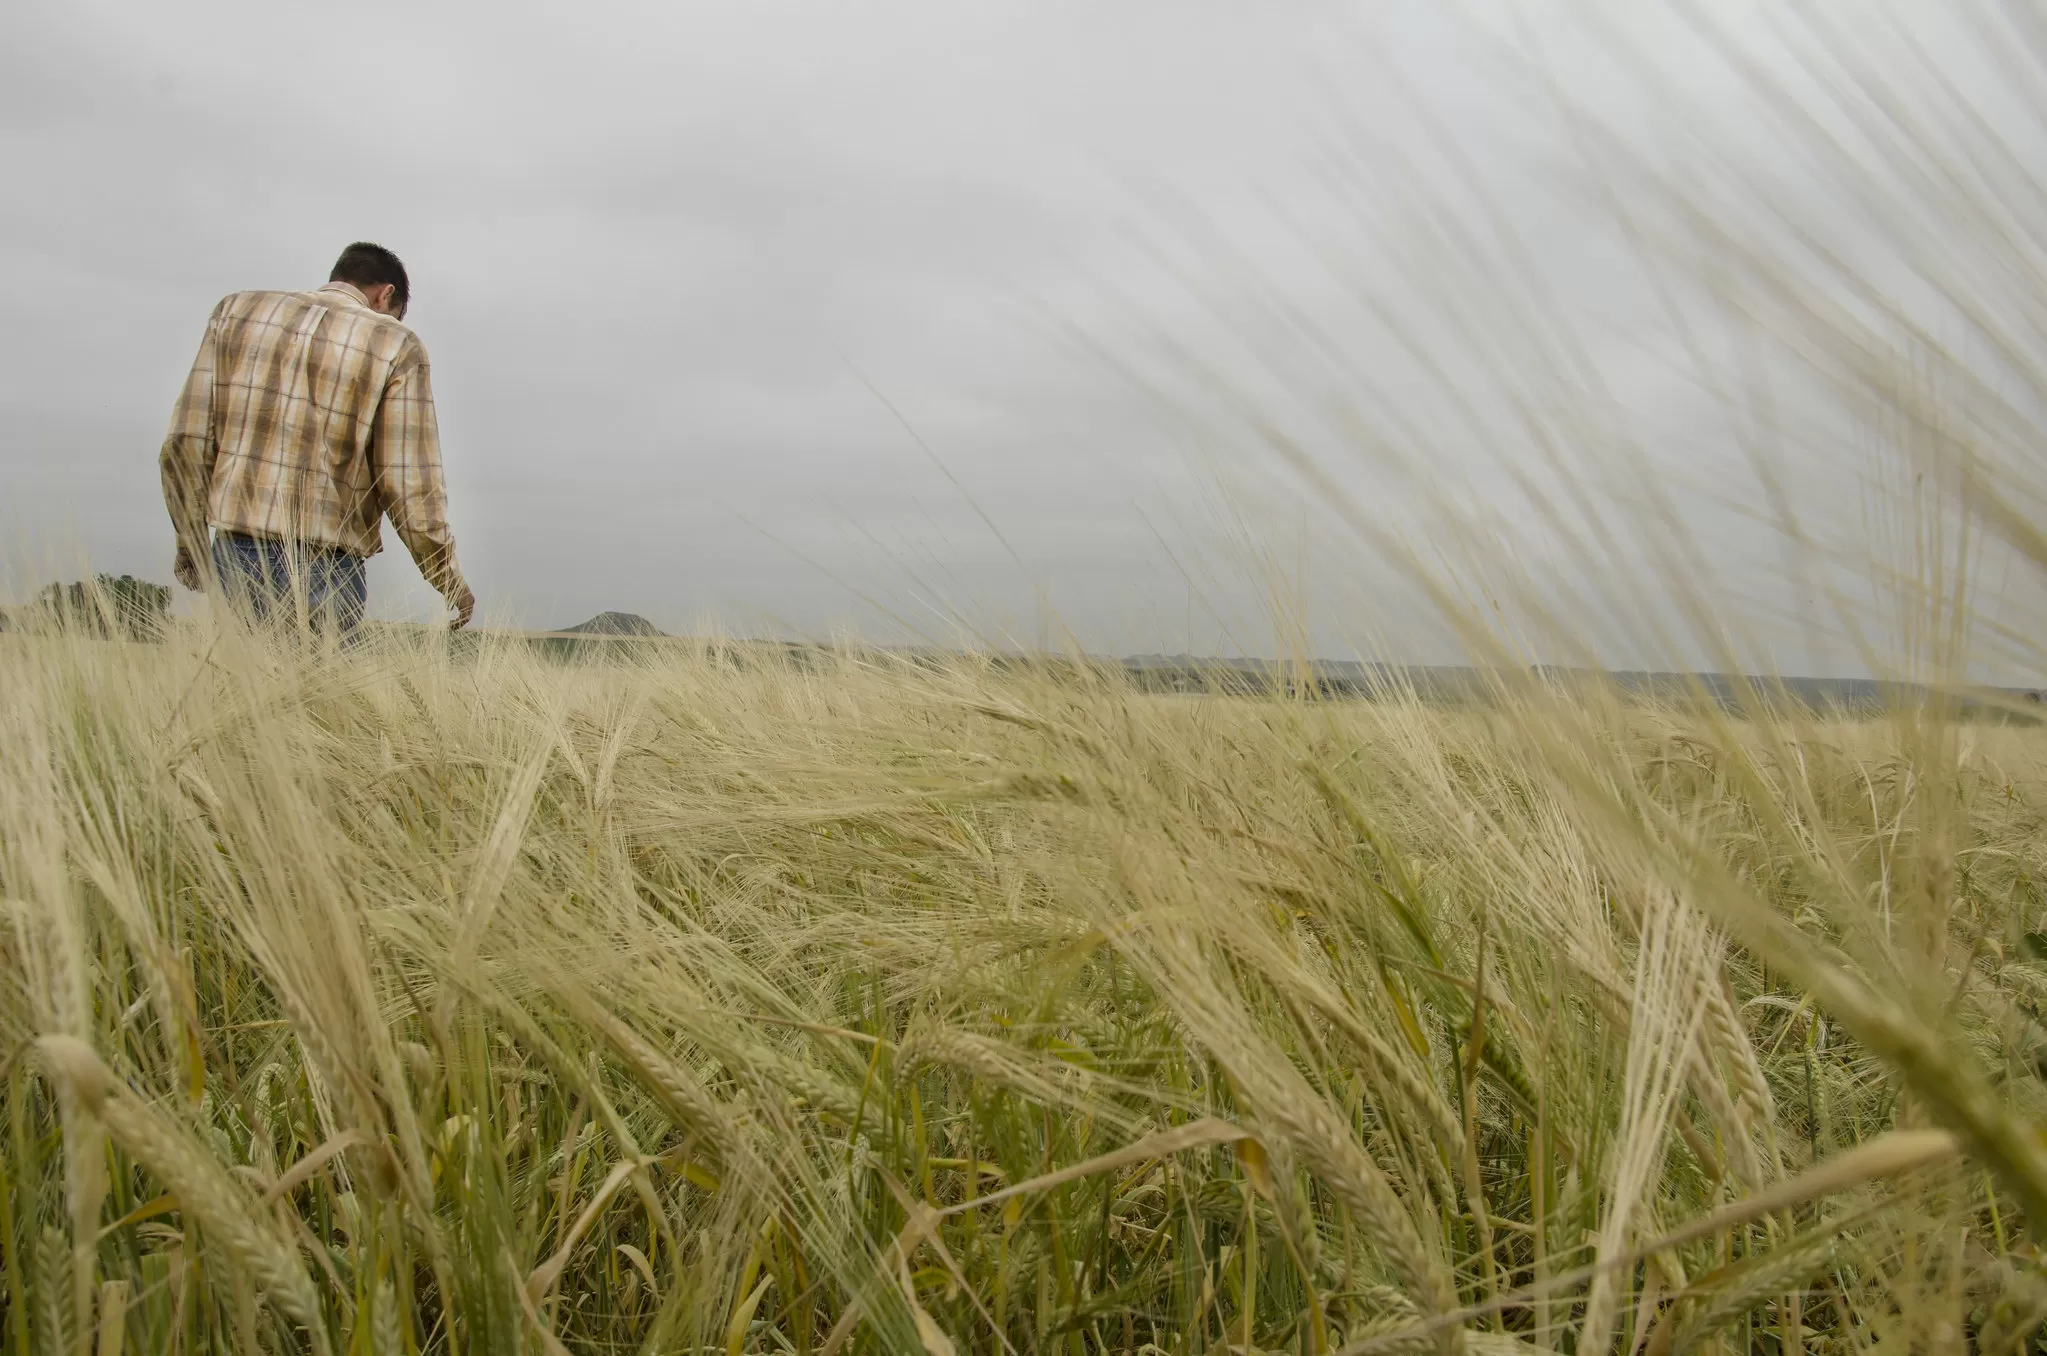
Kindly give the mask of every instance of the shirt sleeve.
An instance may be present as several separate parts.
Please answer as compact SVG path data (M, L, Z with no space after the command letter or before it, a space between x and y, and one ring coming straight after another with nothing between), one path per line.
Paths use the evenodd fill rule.
M229 299L224 299L214 308L191 369L175 404L159 458L164 498L180 549L200 560L206 557L209 500L217 453L213 417L217 332Z
M414 339L391 371L377 413L372 445L381 506L427 582L445 596L453 597L463 585L447 515L447 499L428 364L423 351Z

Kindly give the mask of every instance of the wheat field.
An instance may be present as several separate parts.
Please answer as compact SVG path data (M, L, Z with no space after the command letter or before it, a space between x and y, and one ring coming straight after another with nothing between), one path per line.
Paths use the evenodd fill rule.
M2030 1234L2047 1200L2047 1037L2034 1014L2047 992L2047 735L2022 719L1958 721L1936 701L1878 716L1666 706L1507 682L1482 703L1144 694L1115 669L1027 667L683 644L638 660L563 665L516 644L384 646L311 660L228 629L183 628L161 645L0 636L0 1340L7 1352L1167 1352L2024 1350L2047 1313L2047 1284Z

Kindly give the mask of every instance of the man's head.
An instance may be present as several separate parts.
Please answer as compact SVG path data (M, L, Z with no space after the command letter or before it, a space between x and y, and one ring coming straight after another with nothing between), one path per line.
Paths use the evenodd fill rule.
M366 242L358 242L347 246L333 267L329 280L349 283L363 293L371 308L400 320L404 317L409 301L409 281L403 264L393 252L381 246Z

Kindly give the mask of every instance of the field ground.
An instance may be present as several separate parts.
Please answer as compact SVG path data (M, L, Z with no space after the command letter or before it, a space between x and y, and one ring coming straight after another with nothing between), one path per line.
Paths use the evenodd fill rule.
M2047 1207L2047 1030L2047 734L1946 718L1936 703L1866 719L1662 711L1600 691L1504 690L1483 707L1146 694L1122 671L1003 669L967 658L917 666L876 654L738 667L684 645L654 663L551 665L525 647L487 644L460 658L405 645L309 665L233 636L179 632L164 646L0 637L0 1343L7 1352L616 1352L1820 1351L2022 1349L2047 1315L2047 1278L2029 1232Z

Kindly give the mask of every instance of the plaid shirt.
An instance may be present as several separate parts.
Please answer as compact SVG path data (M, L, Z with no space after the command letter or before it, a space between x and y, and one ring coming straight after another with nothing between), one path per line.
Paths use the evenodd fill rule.
M450 529L427 357L416 335L402 323L369 308L361 292L346 283L331 283L314 292L240 291L215 306L159 455L164 492L181 550L207 558L207 526L367 557L382 550L380 520L386 514L428 582L450 597L462 586Z

